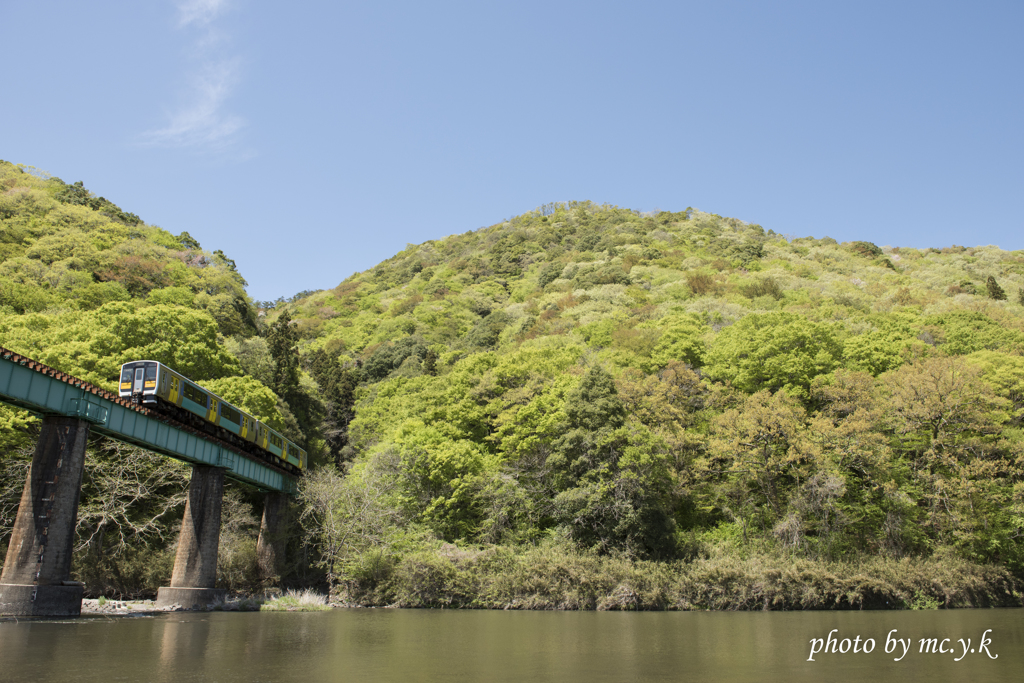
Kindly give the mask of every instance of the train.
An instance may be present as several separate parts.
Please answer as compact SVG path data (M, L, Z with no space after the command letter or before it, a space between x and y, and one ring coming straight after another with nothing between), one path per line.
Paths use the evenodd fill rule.
M294 469L303 472L307 467L307 453L274 429L158 361L138 360L125 363L121 366L119 396L150 407L222 438L244 449L252 445L268 454L286 469Z

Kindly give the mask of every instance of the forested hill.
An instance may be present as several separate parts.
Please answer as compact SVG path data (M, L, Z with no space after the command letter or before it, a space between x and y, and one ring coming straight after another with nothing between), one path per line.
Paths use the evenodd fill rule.
M309 545L292 565L285 579L297 584L322 578L360 604L591 606L761 606L739 588L707 588L719 580L765 588L802 561L791 595L762 596L765 605L910 604L919 588L929 601L941 570L945 604L1019 604L1005 577L1024 574L1024 254L991 247L912 249L780 235L753 224L696 211L644 213L586 202L549 205L487 228L416 245L326 291L254 305L233 262L221 251L206 252L192 236L156 228L82 187L0 161L0 344L111 389L121 362L144 357L165 362L277 427L307 447L313 466L299 498ZM76 575L127 594L155 589L169 571L185 473L146 455L101 443L89 452L76 549ZM31 421L21 412L0 407L0 552L6 540L30 452ZM237 491L226 509L220 574L235 588L254 577L256 515ZM806 588L811 575L828 578L833 588ZM145 483L142 496L119 485L127 478Z
M36 170L0 161L0 344L115 392L121 363L148 358L166 363L299 441L316 430L301 394L291 395L275 379L276 368L270 350L275 331L262 326L235 263L221 250L206 251L186 230L176 235L145 223L140 217L89 191L81 182L69 184ZM79 510L74 575L88 582L93 595L108 591L123 595L149 592L168 580L173 555L174 527L180 522L188 471L184 466L125 445L99 439L90 443ZM0 561L4 555L35 438L36 420L20 410L0 405ZM224 517L229 528L258 531L258 519L243 498L250 493L230 489ZM230 566L241 544L254 553L255 537L239 540L227 534L222 556ZM221 572L230 582L255 573L225 568ZM294 348L285 348L283 364L296 365Z
M110 301L148 300L153 303L187 305L209 312L216 319L221 332L228 335L255 332L255 312L249 308L244 290L245 282L237 272L234 263L220 250L208 254L187 231L175 236L165 230L145 224L137 215L125 212L103 197L96 197L79 182L69 185L57 178L30 174L7 162L0 162L0 304L9 313L25 314L60 307L94 311Z
M451 541L514 544L560 535L581 547L639 557L673 558L737 538L818 558L926 555L947 547L969 559L1021 568L1020 534L1024 526L1024 443L1020 429L1024 411L1024 254L991 247L882 248L870 243L786 237L741 221L692 210L649 214L586 202L550 205L488 228L412 246L376 267L270 313L289 316L310 367L334 366L330 444L339 464L355 463L350 483L392 481L391 503L407 521Z

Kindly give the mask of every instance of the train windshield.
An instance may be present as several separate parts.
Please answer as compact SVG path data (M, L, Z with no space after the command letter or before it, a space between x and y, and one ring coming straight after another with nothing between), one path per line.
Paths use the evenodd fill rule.
M155 363L147 364L145 371L145 378L147 382L155 382L157 375L157 366Z
M124 366L122 369L121 378L121 383L130 383L132 380L132 376L133 372L132 368L128 366Z

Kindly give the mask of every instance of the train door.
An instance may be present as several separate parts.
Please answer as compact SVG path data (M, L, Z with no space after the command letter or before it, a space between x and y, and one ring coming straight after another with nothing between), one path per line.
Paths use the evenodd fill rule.
M135 369L134 379L132 389L132 394L141 394L144 386L144 375L145 369L141 365Z
M180 401L181 387L179 378L175 375L171 374L171 387L168 401L175 405L180 405Z

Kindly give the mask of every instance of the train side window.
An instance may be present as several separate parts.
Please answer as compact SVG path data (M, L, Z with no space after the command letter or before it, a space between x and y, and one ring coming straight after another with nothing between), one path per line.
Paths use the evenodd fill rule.
M184 388L183 395L190 400L204 407L209 407L206 394L187 381Z
M241 418L240 413L228 405L222 403L220 409L221 417L235 424L239 424Z

